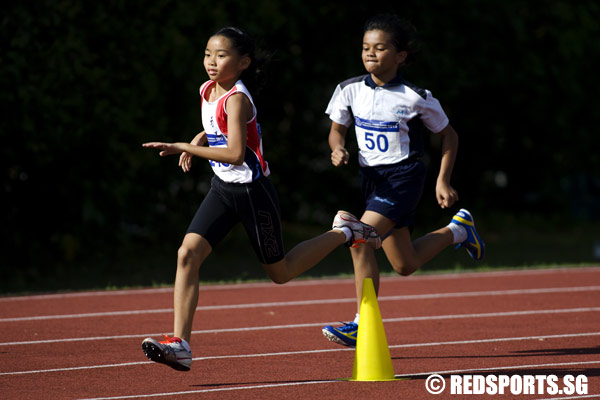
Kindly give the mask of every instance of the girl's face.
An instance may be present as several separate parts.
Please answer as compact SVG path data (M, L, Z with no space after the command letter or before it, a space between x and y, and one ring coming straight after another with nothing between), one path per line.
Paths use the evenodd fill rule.
M235 83L239 78L241 74L250 64L250 58L239 54L237 50L233 48L229 39L224 36L218 35L210 38L205 51L204 66L208 75L211 80L221 83L226 82L230 82Z
M369 30L363 35L362 58L366 70L373 76L384 82L388 82L396 76L399 66L403 63L407 56L407 51L398 51L392 41L389 33L379 30Z

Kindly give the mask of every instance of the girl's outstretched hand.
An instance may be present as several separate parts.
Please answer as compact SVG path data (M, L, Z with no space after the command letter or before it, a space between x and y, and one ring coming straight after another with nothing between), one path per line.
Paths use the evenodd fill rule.
M161 156L165 156L182 153L184 151L180 143L175 143L153 142L145 143L144 142L143 147L150 148L154 148L162 150L159 154Z

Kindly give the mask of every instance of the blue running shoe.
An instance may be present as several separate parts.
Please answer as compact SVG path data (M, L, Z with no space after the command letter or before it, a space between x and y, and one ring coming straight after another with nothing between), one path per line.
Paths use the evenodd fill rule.
M463 242L458 244L456 247L464 247L472 258L476 260L480 260L484 257L485 244L480 238L476 231L473 216L465 209L460 209L457 214L453 217L451 222L464 227L467 232L467 239Z
M334 327L329 325L322 328L323 335L329 340L336 343L349 347L356 347L356 341L358 328L358 324L352 322L344 323L344 326Z

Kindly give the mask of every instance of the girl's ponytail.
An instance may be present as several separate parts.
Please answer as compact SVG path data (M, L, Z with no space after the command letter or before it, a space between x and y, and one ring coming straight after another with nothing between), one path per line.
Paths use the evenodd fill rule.
M214 33L213 36L222 36L228 38L232 45L240 55L247 56L250 58L251 62L247 69L244 70L240 78L253 95L257 95L264 82L264 71L269 57L265 56L258 56L254 39L249 34L238 28L234 27L225 27Z

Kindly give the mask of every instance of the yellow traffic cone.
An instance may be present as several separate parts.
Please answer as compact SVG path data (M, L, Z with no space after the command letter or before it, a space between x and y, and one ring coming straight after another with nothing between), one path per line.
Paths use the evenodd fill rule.
M362 296L360 310L360 319L357 337L357 343L355 353L355 359L353 369L353 375L350 381L385 381L396 380L392 362L382 320L372 279L366 278L363 282Z

